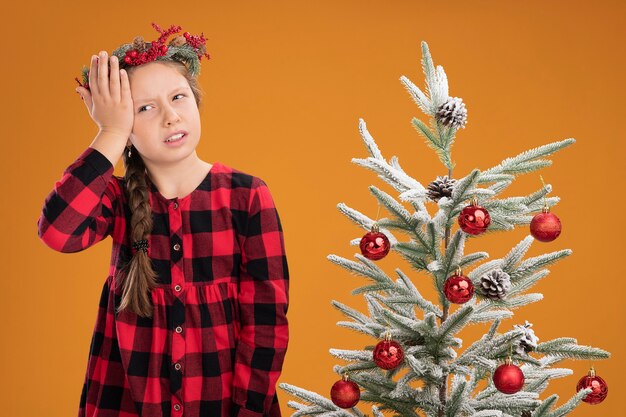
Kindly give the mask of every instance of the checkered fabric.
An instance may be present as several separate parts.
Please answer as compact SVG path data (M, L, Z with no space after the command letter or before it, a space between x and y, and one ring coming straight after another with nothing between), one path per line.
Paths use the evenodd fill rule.
M87 369L79 405L79 417L183 416L188 417L281 417L276 388L288 344L288 323L287 319L289 276L281 223L266 182L216 161L200 185L185 197L165 198L148 178L148 187L154 225L149 238L148 254L158 278L158 286L150 293L155 310L152 318L143 318L127 311L115 312L121 301L121 289L116 286L116 273L130 258L134 250L129 241L130 211L124 191L124 178L113 175L113 164L96 149L88 147L65 171L45 200L37 225L40 239L53 250L66 253L81 251L112 235L112 253L109 271L103 286L87 364Z

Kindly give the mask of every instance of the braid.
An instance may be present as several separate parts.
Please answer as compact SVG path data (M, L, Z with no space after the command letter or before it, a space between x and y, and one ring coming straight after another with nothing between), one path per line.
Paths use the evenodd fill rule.
M131 220L130 243L148 238L153 229L152 211L149 200L149 190L146 178L146 168L141 156L135 147L131 145L131 157L123 151L123 159L126 170L124 175L126 185L125 190L131 213ZM151 290L157 286L157 275L152 266L151 260L147 253L139 249L132 257L130 261L121 268L119 276L124 278L116 280L118 286L121 280L123 290L121 303L117 311L127 308L138 315L144 317L151 317L153 313L153 307L151 299ZM161 64L173 66L186 78L194 95L197 106L200 108L203 94L196 79L182 63L173 61L157 61ZM129 76L136 67L129 67L127 71Z
M145 166L138 152L133 145L130 158L125 151L123 157L126 168L125 175L127 197L131 213L131 221L130 242L148 238L153 228L152 212L149 201L149 189L146 181ZM125 268L127 272L123 281L123 289L122 300L118 310L128 308L138 315L145 317L152 317L153 308L150 293L157 283L157 275L153 269L148 253L142 250L138 250L131 259Z

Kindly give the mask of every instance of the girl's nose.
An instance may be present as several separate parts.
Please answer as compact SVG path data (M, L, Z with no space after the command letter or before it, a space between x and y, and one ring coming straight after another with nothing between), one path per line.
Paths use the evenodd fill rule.
M180 121L180 117L178 113L171 107L167 107L165 115L165 123L168 125L175 123Z

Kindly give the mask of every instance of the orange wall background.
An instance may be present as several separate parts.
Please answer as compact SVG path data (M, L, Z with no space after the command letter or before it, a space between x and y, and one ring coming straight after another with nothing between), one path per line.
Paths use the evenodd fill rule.
M386 158L397 155L404 169L424 185L447 171L409 123L413 115L425 119L398 79L403 74L423 89L420 42L427 41L435 62L447 71L451 95L462 97L468 109L468 126L459 132L453 149L454 177L464 176L473 168L486 169L525 150L573 136L578 142L553 156L554 166L518 178L504 195L525 195L541 187L539 173L562 200L553 211L563 222L563 234L552 244L533 243L528 256L570 247L574 254L550 267L551 274L534 288L545 295L544 301L520 309L500 330L529 319L541 342L565 335L612 352L611 360L595 362L597 372L609 382L609 398L599 406L581 405L572 416L623 416L625 316L623 284L624 189L623 78L626 5L620 1L567 1L544 2L460 1L359 1L185 2L183 7L171 2L13 2L7 6L3 27L2 112L4 135L2 157L4 238L1 243L5 270L0 303L4 326L0 351L2 363L1 414L8 417L67 416L77 412L98 301L109 263L110 238L82 253L64 254L52 251L38 239L36 225L44 199L67 166L90 144L98 130L75 91L75 78L94 52L113 49L139 35L151 40L157 37L149 22L179 24L192 33L204 32L211 61L202 61L201 85L206 93L198 154L209 162L219 161L264 178L271 189L283 222L291 276L290 345L280 380L329 396L330 387L339 377L331 371L334 364L346 364L328 353L328 348L359 349L375 341L335 324L346 318L330 305L333 299L367 312L363 298L349 293L366 282L326 260L331 252L351 259L358 248L348 242L364 234L335 208L340 201L374 218L378 206L366 187L371 184L398 195L372 173L351 163L351 158L368 156L356 128L362 116ZM489 252L492 259L503 256L528 233L526 227L473 240L465 250ZM564 361L575 374L552 383L546 393L558 393L562 403L574 393L577 380L589 370L589 361ZM413 271L394 253L379 263L390 275L399 265L427 295L433 296L430 279ZM487 330L483 324L462 333L466 346ZM296 399L278 389L284 417L296 412L286 402ZM361 411L371 414L371 406L361 403ZM123 176L121 161L115 173Z

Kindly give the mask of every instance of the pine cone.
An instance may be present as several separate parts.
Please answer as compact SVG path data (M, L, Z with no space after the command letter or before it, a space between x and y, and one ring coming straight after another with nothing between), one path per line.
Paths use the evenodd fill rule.
M447 101L440 106L435 116L438 121L445 126L449 126L455 129L461 128L465 128L467 120L467 111L464 103L463 103L461 98L455 97L449 97Z
M138 36L133 39L132 45L132 49L133 49L139 52L143 52L148 49L148 48L145 43L143 38L144 37Z
M484 296L491 299L500 299L504 298L510 289L511 285L510 277L507 273L500 269L496 269L482 276L480 285Z
M449 178L447 175L442 177L437 175L437 178L427 186L428 191L427 196L433 201L437 202L440 198L444 197L451 197L452 191L455 184L457 180Z
M539 339L531 328L533 325L527 321L525 321L525 325L514 325L514 328L524 330L525 332L524 336L520 339L518 343L515 347L516 353L520 355L527 354L532 351L537 347L537 343Z
M532 415L531 411L526 411L528 410L524 411L523 410L521 417L531 417Z
M182 36L177 36L171 40L169 44L172 46L176 46L177 47L181 46L186 43L186 41L185 37L181 35Z

